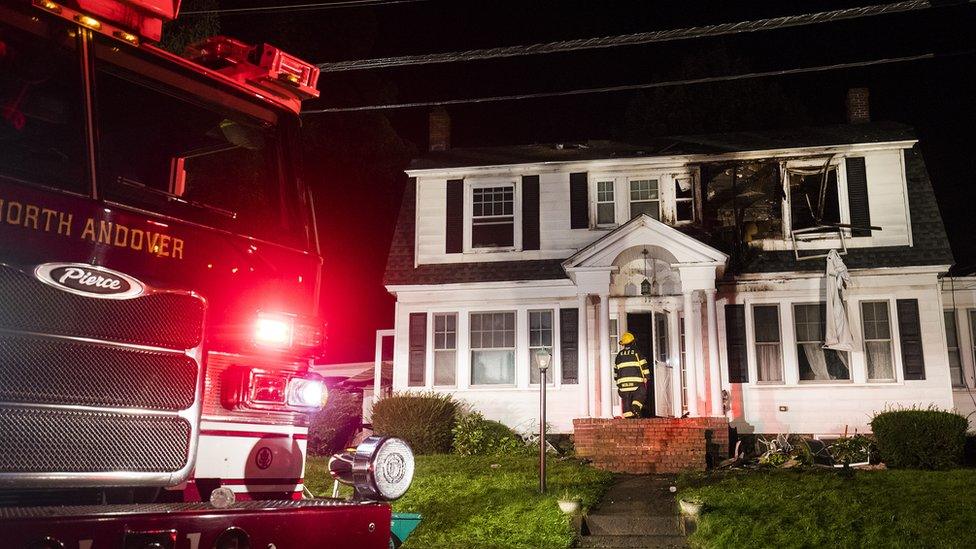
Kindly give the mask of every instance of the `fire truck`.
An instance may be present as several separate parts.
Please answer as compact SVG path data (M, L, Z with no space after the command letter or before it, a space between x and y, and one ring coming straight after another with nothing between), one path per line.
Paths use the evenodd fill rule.
M308 367L323 350L323 322L318 312L322 268L311 195L302 180L298 141L300 102L317 96L318 68L267 44L252 46L222 36L194 44L180 57L157 47L163 23L176 18L180 0L4 0L0 5L0 546L31 549L385 547L391 543L391 510L387 502L402 495L413 478L413 456L408 446L396 438L369 437L355 450L332 459L332 476L355 487L355 498L309 498L304 483L309 415L323 407L328 387Z

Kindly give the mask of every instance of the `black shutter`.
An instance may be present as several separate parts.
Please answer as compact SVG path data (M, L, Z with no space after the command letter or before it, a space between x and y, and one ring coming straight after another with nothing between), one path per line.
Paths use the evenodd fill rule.
M864 157L850 157L845 160L851 225L858 228L852 229L852 237L871 236L871 230L865 228L871 226L865 161Z
M463 250L463 179L447 180L446 193L446 240L445 253L461 253Z
M522 176L522 250L540 250L540 200L539 175Z
M408 386L425 386L426 357L426 313L410 313L409 318L409 337Z
M570 205L571 229L584 229L589 228L588 181L586 172L570 174Z
M924 362L918 304L918 299L899 299L896 301L902 358L904 371L904 380L925 380Z
M725 305L725 315L728 365L728 375L730 383L745 383L749 382L746 344L745 305Z
M579 359L578 330L578 309L574 308L560 309L560 317L559 321L560 331L561 375L563 384L578 384Z

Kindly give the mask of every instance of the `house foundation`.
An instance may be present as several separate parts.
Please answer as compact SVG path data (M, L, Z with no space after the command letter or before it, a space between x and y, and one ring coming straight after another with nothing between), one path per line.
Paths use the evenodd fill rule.
M636 474L666 474L690 471L703 471L729 456L730 427L726 417L702 417L684 418L662 417L663 418L633 419L580 418L574 420L574 441L577 455L582 458L589 459L595 467L612 472Z

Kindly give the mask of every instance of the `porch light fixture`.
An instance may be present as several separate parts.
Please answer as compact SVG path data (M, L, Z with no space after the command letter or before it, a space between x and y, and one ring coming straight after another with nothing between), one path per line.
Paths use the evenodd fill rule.
M652 286L651 282L647 279L648 263L648 251L646 248L641 251L644 259L644 278L640 285L641 291L641 296L650 296L652 292Z
M552 354L550 349L543 347L535 352L535 357L540 373L540 434L539 443L540 447L539 462L539 481L540 493L546 493L546 443L545 439L546 423L546 374L551 362Z

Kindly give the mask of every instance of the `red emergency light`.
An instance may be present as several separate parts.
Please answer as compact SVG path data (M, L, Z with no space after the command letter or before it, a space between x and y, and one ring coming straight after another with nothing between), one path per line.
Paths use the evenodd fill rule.
M107 25L119 33L129 34L131 38L118 37L128 42L135 43L141 39L153 41L160 41L163 23L175 19L178 13L181 0L34 0L35 5L45 10L64 15L63 11L70 11L74 20L97 31L103 25Z
M225 36L215 36L189 47L186 54L188 59L234 79L254 86L281 97L294 98L299 101L318 97L319 93L316 88L320 70L315 66L282 51L278 48L267 44L252 46Z

